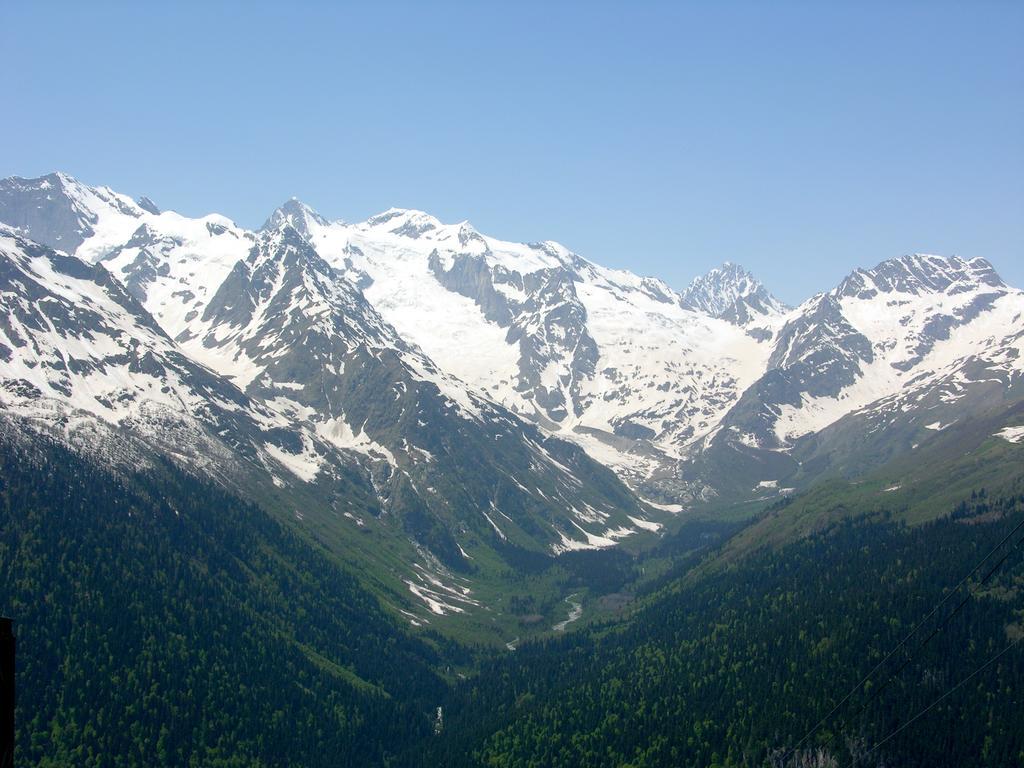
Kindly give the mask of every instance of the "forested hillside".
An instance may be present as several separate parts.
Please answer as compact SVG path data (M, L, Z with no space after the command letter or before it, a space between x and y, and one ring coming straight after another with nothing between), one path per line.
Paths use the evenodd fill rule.
M659 593L625 625L593 628L559 640L525 646L514 655L487 663L478 678L460 685L447 705L445 732L426 764L508 766L720 766L787 765L1011 766L1024 763L1024 643L1020 643L891 740L873 750L882 739L1024 635L1024 569L1020 530L895 654L793 755L789 750L904 638L959 581L1024 519L1024 487L1018 482L1014 493L992 498L981 488L943 520L911 528L884 517L848 519L780 549L766 549L725 570L682 585L677 581ZM1005 559L985 584L982 578L1005 555Z
M261 510L168 466L156 473L117 478L56 445L7 436L0 440L0 612L15 617L18 646L18 766L125 766L380 765L401 744L432 733L430 716L444 686L434 670L441 662L433 647L401 631L351 576Z
M21 766L169 766L616 766L715 765L1004 766L1024 763L1024 642L1024 583L1024 478L1004 469L998 489L976 488L932 522L910 526L878 503L873 483L858 497L847 488L808 533L738 555L710 527L690 526L652 552L608 571L610 589L635 598L624 614L512 651L466 648L397 622L338 563L301 534L260 509L166 464L144 474L115 475L46 440L5 432L0 445L0 505L6 522L0 535L0 611L16 615L19 640L18 760ZM812 514L807 498L779 504L763 519ZM659 575L629 584L650 565ZM912 723L910 718L938 700L938 705ZM853 686L882 662L863 687Z

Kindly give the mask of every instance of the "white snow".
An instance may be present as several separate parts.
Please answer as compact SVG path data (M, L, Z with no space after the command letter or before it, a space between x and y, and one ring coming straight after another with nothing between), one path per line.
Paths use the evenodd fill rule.
M652 532L658 532L663 526L659 523L638 518L632 516L628 516L631 522L639 528Z
M472 590L462 582L467 581L451 573L432 556L422 550L427 564L417 562L413 563L413 574L416 580L406 579L405 582L410 592L424 602L430 612L436 615L445 615L449 613L465 613L468 608L481 606L480 602L472 597Z
M955 386L952 379L974 358L985 359L998 370L1017 375L1024 371L1024 335L1020 332L1024 315L1024 292L1014 289L996 289L986 285L970 286L960 284L953 294L925 290L918 294L891 291L867 299L842 297L840 301L844 317L872 342L873 360L869 363L860 360L861 374L855 383L843 389L837 397L814 398L804 394L800 408L783 405L775 426L775 433L784 445L803 435L821 430L849 413L883 402L907 411L914 393L941 381L952 382L945 401L955 403L963 390L963 385ZM973 320L950 329L948 338L940 338L921 350L923 357L908 369L903 370L915 358L933 320L965 313L973 301L990 294L994 297L991 305ZM925 427L932 430L944 429L950 425L936 420ZM818 300L813 298L795 312L808 311Z
M553 241L534 245L502 241L479 233L466 221L448 225L421 211L392 209L359 224L325 223L308 211L303 222L318 253L342 274L325 289L310 287L288 307L330 332L330 319L355 313L362 304L355 283L361 283L379 334L350 340L377 353L393 347L413 378L434 385L465 418L483 420L489 400L537 421L541 429L572 441L626 479L647 478L705 448L743 392L766 372L776 341L759 341L745 328L681 306L682 296L660 281L594 265ZM34 339L40 347L21 347L0 328L0 343L19 351L10 361L0 361L0 379L22 379L38 387L50 401L114 424L151 424L173 417L197 429L207 403L171 370L166 380L106 363L134 339L164 355L182 349L192 358L245 388L263 376L280 392L300 398L307 381L270 382L267 363L286 353L286 342L265 326L282 274L268 296L258 296L253 321L243 328L210 326L202 315L225 278L260 238L217 214L193 219L171 212L150 214L124 195L59 176L60 185L95 231L75 253L102 264L119 280L140 257L154 262L141 302L178 345L138 323L91 280L58 275L43 258L24 267L59 297L100 310L113 332L69 337L52 327L25 329L11 311L10 334ZM957 403L975 381L971 361L984 360L986 381L1002 384L1024 372L1024 292L985 282L985 262L916 255L901 260L912 273L931 270L956 282L949 290L936 290L913 282L891 291L878 270L860 270L853 276L876 294L863 298L832 291L846 321L871 343L871 361L860 360L857 380L833 397L802 396L798 406L781 405L772 427L781 449L857 410L909 412L931 386L945 406ZM306 482L317 477L327 445L399 466L396 455L342 415L320 414L281 394L246 414L263 426L291 425L303 432L303 451L296 455L270 443L261 445L266 457ZM490 272L494 288L517 308L512 330L488 319L475 301L445 288L430 268L432 257L449 270L460 256L474 258ZM566 501L577 531L556 529L555 551L609 547L637 530L658 531L660 524L631 516L635 528L608 522L608 512ZM564 328L545 324L546 313L568 308L583 312L598 354L593 374L577 375ZM529 345L515 333L535 334L547 357L538 372L542 388L566 396L568 417L553 417L520 379L520 359ZM754 281L738 273L733 278L700 282L712 311L758 290ZM817 308L820 295L785 315L779 305L757 320L756 329L776 335L785 323ZM536 463L560 470L559 485L570 490L580 482L572 469L535 441ZM55 376L56 351L87 364L88 373L67 374L72 394L63 394ZM572 282L543 297L529 287L542 270L562 270ZM413 591L430 609L453 610L426 578ZM422 466L435 461L431 453L406 442L394 450ZM944 318L960 318L985 298L992 300L978 318L944 330ZM766 436L734 428L731 439L759 449ZM944 409L935 414L924 428L939 431L953 423ZM43 408L4 391L4 407ZM1013 443L1024 439L1023 427L1008 427L995 434ZM148 232L146 248L125 245L142 227ZM482 511L500 537L501 510ZM216 399L215 406L224 411L245 410L239 404ZM624 437L639 428L652 430L652 440ZM682 505L645 503L656 509L678 514ZM1 236L0 249L14 249L12 237ZM777 480L763 480L756 489L777 488ZM525 493L546 496L512 479ZM405 392L397 389L386 396L401 399ZM266 354L251 352L253 340Z
M389 449L370 438L362 428L355 432L345 419L344 415L337 417L318 422L315 426L317 434L339 448L358 452L378 460L383 459L394 468L398 468L398 463L394 455Z
M661 433L655 443L665 455L678 457L683 446L708 433L743 390L759 376L770 349L732 324L680 308L675 294L662 283L619 270L608 270L586 262L555 242L533 246L480 236L465 223L448 226L421 212L391 209L362 224L311 225L313 244L335 266L371 276L365 296L400 335L417 345L441 370L521 414L534 412L537 406L517 388L521 349L507 340L508 330L487 319L477 303L442 286L429 267L430 256L436 252L443 268L450 268L457 253L480 256L490 268L525 275L544 269L574 265L577 292L588 314L588 330L598 344L600 355L595 378L581 383L583 392L575 405L584 413L568 417L554 431L578 443L600 462L645 475L657 465L657 460L601 440L577 428L588 427L610 433L618 421L631 420ZM571 379L569 359L555 359L541 373L541 383L549 389L569 390L562 383ZM527 294L516 285L496 280L495 289L520 302ZM409 225L418 237L394 233ZM697 407L692 417L682 415L688 405ZM682 441L676 436L689 430L696 433ZM652 298L652 286L668 300Z
M486 511L481 510L481 512L487 520L498 535L503 541L507 539L506 535L494 521Z
M656 502L640 497L638 497L644 504L657 509L675 514L677 514L684 511L684 506L679 504L665 504Z
M322 459L316 453L309 449L300 454L292 454L271 443L266 443L264 447L268 454L302 480L306 482L311 482L319 472Z
M1024 442L1024 426L1019 426L1015 427L1006 427L996 433L996 436L1000 437L1009 442L1014 443L1020 443Z

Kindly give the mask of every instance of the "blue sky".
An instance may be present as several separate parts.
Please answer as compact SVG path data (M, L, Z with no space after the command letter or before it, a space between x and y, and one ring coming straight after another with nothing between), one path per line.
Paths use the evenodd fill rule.
M447 222L468 219L484 233L515 240L556 239L599 263L663 277L677 287L724 259L743 263L790 303L830 286L851 269L914 250L990 258L1009 282L1024 286L1024 3L664 3L357 3L60 4L0 2L2 116L0 120L0 175L36 176L56 168L192 215L216 210L253 227L286 197L297 196L330 217L358 220L393 205L428 210Z

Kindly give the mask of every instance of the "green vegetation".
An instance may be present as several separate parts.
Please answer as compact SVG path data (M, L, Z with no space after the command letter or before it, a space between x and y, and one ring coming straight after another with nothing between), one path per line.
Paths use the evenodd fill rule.
M937 436L919 451L891 462L878 470L856 480L832 479L817 484L806 492L774 504L757 521L730 542L724 557L719 559L716 566L766 545L778 546L809 535L840 520L861 516L889 516L912 525L928 522L949 514L954 507L982 489L994 495L1012 495L1019 491L1024 467L1024 446L991 436L999 422L986 421L982 425L970 421Z
M428 713L445 688L434 669L443 666L436 647L402 631L370 595L318 550L257 508L169 467L130 478L115 478L58 446L39 442L29 445L0 442L0 611L16 617L19 640L18 764L24 766L205 766L382 764L395 747L432 731Z
M402 583L387 567L404 555L381 522L368 517L365 532L298 499L293 508L270 496L265 510L168 465L117 476L49 441L0 438L0 611L16 616L19 639L18 765L151 766L554 766L773 765L1024 516L1023 447L988 438L961 454L941 448L856 481L835 479L777 503L750 525L689 518L649 551L580 552L553 560L528 550L480 548L475 595L489 608L471 617L446 617L416 631L389 603L402 595ZM894 658L803 746L800 758L820 749L827 765L1024 765L1024 644L1005 656L875 753L872 746L1024 633L1024 546L1012 550L990 583L972 583L975 595L919 653ZM373 570L344 543L350 535L378 537L382 550ZM551 633L552 623L567 619L569 594L584 604L584 615L564 633ZM519 635L518 651L509 653L502 642Z
M434 741L433 764L504 766L763 766L780 757L912 628L962 575L1024 517L1024 494L994 499L978 493L945 519L911 528L890 520L845 520L781 549L765 548L734 566L681 588L676 584L661 591L625 624L588 629L559 640L527 645L510 657L485 662L479 676L460 685L448 702L446 735ZM1024 624L1024 569L1019 548L998 573L875 699L875 694L905 658L898 654L804 748L824 747L826 755L844 765L863 757L870 747L1006 646ZM1023 697L1024 653L1011 653L860 765L878 765L885 759L912 766L1013 765L1024 761Z

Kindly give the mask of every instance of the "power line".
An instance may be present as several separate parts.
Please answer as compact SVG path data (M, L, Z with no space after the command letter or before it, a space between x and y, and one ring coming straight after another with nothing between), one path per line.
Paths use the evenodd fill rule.
M783 766L801 746L826 722L834 716L865 683L917 634L920 630L963 585L968 582L995 553L1020 530L1024 527L1024 518L1007 535L981 559L961 581L957 583L907 635L879 662L823 717L807 732L785 756L782 761ZM925 646L946 623L956 615L970 596L970 591L953 612L915 649L915 653ZM1009 556L1009 551L996 564L985 577L982 583L988 580ZM909 659L883 684L882 689L909 663ZM1020 541L1011 549L1010 553L1020 544ZM834 738L834 733L829 742Z
M874 702L888 686L911 662L915 654L924 648L961 610L975 593L969 589L966 595L948 616L934 628L930 634L910 653L898 669L891 674L882 685L877 688L869 699L861 705L854 716L858 715ZM994 564L978 583L979 587L987 583L995 573L1009 557L1024 541L1024 536ZM834 733L829 742L835 737Z
M914 656L954 618L975 593L969 588L968 592L956 607L907 657L904 661L869 698L854 714L854 718L866 710L912 661ZM978 583L979 587L984 585L995 573L1009 557L1024 541L1023 536L995 563ZM834 731L822 746L828 746L837 735Z
M971 674L915 715L908 721L892 732L864 754L865 758L896 736L923 716L957 690L986 669L1021 642L1024 636L1020 636Z

